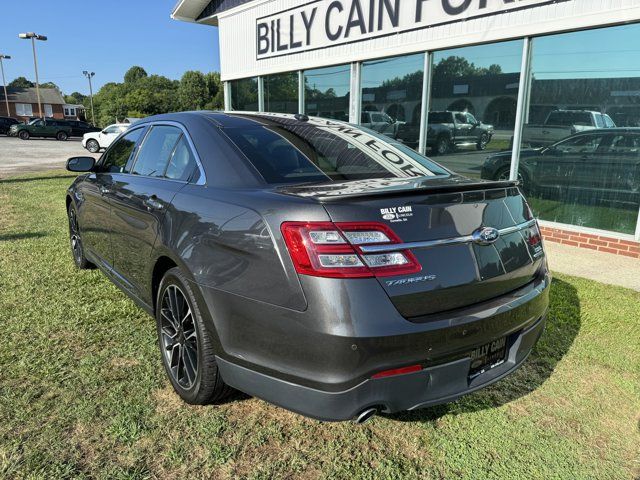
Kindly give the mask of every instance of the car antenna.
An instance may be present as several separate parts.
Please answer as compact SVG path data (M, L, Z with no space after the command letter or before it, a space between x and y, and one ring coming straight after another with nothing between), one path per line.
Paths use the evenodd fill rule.
M308 122L309 121L309 117L307 116L309 115L297 113L299 114L295 114L294 117L296 120L304 122Z

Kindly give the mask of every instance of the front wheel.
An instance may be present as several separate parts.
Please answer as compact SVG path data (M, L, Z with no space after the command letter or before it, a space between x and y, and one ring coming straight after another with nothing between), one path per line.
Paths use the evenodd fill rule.
M477 144L476 145L477 150L479 151L483 151L486 149L490 139L488 134L484 133L480 137Z
M92 139L87 141L86 146L87 150L92 153L96 153L98 152L100 148L99 144L96 140Z
M56 134L56 139L60 141L65 141L68 139L68 135L66 132L62 131L61 131Z
M24 140L28 140L30 137L30 135L28 131L26 130L21 130L18 135L20 139Z
M525 175L520 171L518 171L518 176L517 178L520 183L520 187L523 192L529 193L530 186ZM506 181L510 180L510 167L506 167L499 170L496 174L495 178L499 181Z
M95 266L85 258L84 250L75 207L71 204L68 209L68 219L69 227L70 245L75 265L79 269L91 269Z
M232 389L224 383L217 366L211 337L205 326L193 292L187 280L178 267L168 270L161 282L156 303L156 318L160 349L164 367L175 391L188 404L207 404L219 401L230 394Z

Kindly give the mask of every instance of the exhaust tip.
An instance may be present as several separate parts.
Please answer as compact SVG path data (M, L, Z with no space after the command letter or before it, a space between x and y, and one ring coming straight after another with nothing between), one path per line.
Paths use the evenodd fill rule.
M372 407L364 410L353 419L353 422L358 425L363 424L369 420L374 416L376 415L378 411L377 408Z

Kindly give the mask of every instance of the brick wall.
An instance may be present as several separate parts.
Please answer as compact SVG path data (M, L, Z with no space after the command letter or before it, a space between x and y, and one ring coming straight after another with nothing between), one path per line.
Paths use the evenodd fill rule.
M605 236L578 232L555 228L541 226L541 232L545 241L552 242L593 250L640 259L640 242L623 240Z

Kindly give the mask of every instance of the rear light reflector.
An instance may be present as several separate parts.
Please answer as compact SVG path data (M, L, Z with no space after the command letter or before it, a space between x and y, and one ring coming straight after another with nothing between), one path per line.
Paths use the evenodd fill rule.
M380 254L363 254L358 245L385 245L403 243L387 225L373 222L342 223L322 222L284 222L281 227L282 234L297 272L306 275L334 278L359 278L404 275L419 272L422 268L412 253L407 250Z
M400 375L417 372L422 370L422 365L413 365L411 366L394 369L386 370L375 374L370 378L375 379L382 378Z

